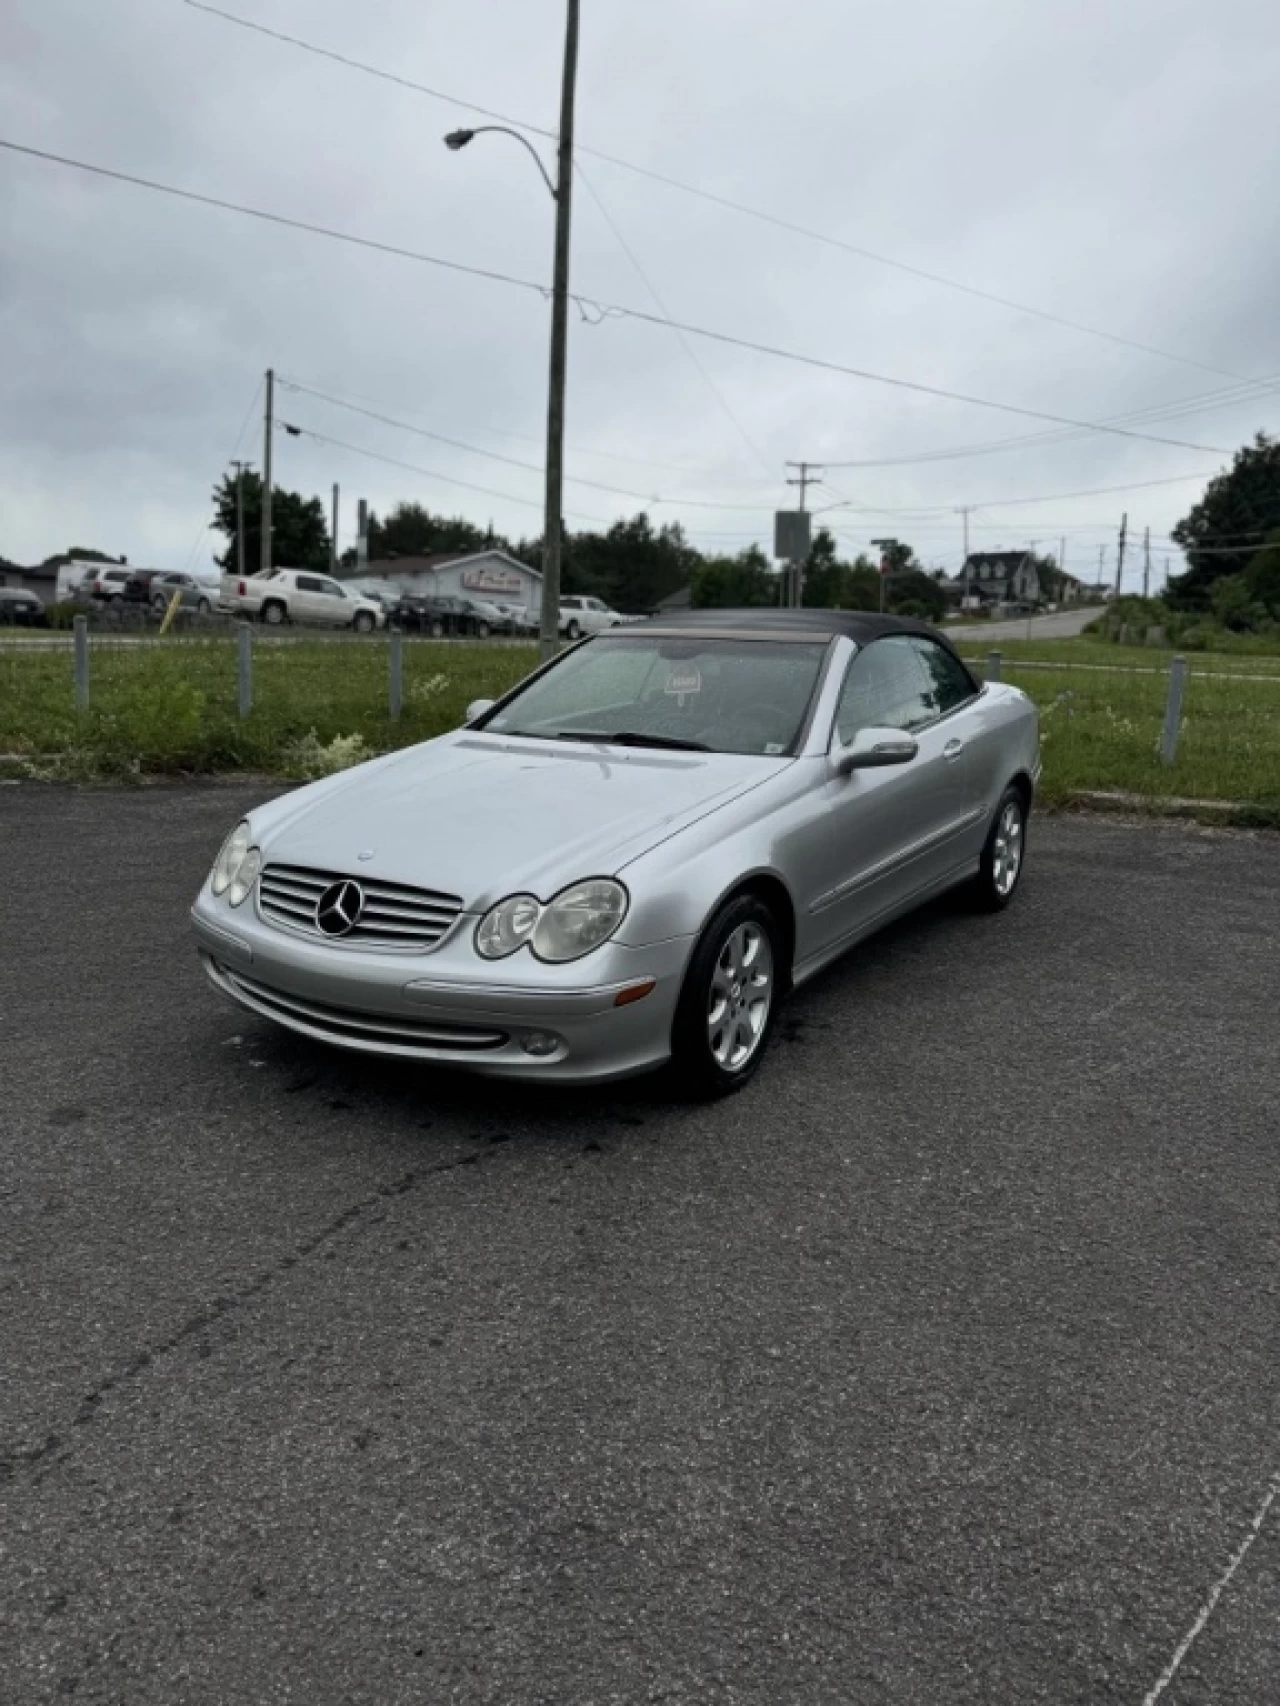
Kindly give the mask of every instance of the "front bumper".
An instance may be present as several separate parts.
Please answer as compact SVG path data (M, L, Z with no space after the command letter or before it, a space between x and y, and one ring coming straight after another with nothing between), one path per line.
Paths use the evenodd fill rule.
M252 901L235 910L214 898L207 883L191 913L203 965L213 985L239 1005L305 1036L358 1052L456 1066L495 1077L565 1083L603 1082L650 1070L669 1058L672 1021L693 939L684 936L641 949L610 943L576 964L543 967L525 949L509 960L486 964L470 946L475 919L465 914L443 945L424 953L378 952L330 944L270 926L257 916ZM651 978L655 987L642 999L616 1006L617 995ZM530 1053L530 1041L547 1052Z

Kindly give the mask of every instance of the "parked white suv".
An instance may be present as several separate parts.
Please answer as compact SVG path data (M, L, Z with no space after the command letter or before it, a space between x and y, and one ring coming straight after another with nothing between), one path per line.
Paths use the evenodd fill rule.
M595 634L623 623L624 618L597 598L585 596L567 596L560 599L559 628L561 635L571 640L576 640L582 636Z
M350 589L328 576L292 569L275 569L267 575L260 573L251 576L223 575L220 585L219 610L244 618L257 619L274 626L287 621L350 628L364 633L386 625L386 614L378 600Z

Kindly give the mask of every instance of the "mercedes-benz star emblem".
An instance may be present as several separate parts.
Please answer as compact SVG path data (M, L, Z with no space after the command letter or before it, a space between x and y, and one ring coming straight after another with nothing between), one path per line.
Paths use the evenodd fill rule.
M328 936L337 937L347 935L359 921L364 906L364 894L359 884L352 879L345 879L331 885L320 897L316 904L315 920L318 930Z

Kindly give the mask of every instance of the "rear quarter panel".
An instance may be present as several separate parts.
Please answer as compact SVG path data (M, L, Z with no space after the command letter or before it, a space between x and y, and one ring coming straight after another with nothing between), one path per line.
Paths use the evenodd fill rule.
M1034 781L1039 769L1039 720L1036 706L1021 690L1006 683L987 683L969 714L972 727L968 739L971 792L976 803L986 807L986 820L990 818L1004 790L1015 776L1023 773Z

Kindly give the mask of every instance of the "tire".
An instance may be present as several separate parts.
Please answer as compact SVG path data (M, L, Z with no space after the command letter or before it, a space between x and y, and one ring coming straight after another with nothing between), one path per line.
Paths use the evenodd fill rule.
M430 633L433 638L440 638L444 636L445 631L443 623L438 619L433 619L430 625Z
M477 638L482 639L486 639L490 637L491 630L489 624L484 621L480 621L477 625L475 631Z
M353 630L358 633L368 633L372 631L375 625L374 617L367 612L358 612L353 621Z
M207 598L201 597L197 602L196 609L198 614L203 616L211 613L212 606Z
M983 851L979 873L971 885L971 897L979 910L993 912L1003 911L1015 898L1025 863L1028 811L1025 793L1011 784L1004 792L996 809Z
M285 622L287 615L286 607L278 601L273 600L263 604L261 611L261 620L265 623L271 625L280 625Z
M162 614L167 607L166 601L162 596L158 595L151 600L151 606L154 611Z
M755 1074L764 1058L776 1019L785 969L781 963L782 934L773 913L758 897L746 893L728 901L706 927L689 962L672 1030L672 1074L681 1093L698 1100L720 1097L739 1091Z
M565 633L566 638L572 642L576 642L581 636L582 631L579 623L575 620L571 620L566 626Z

